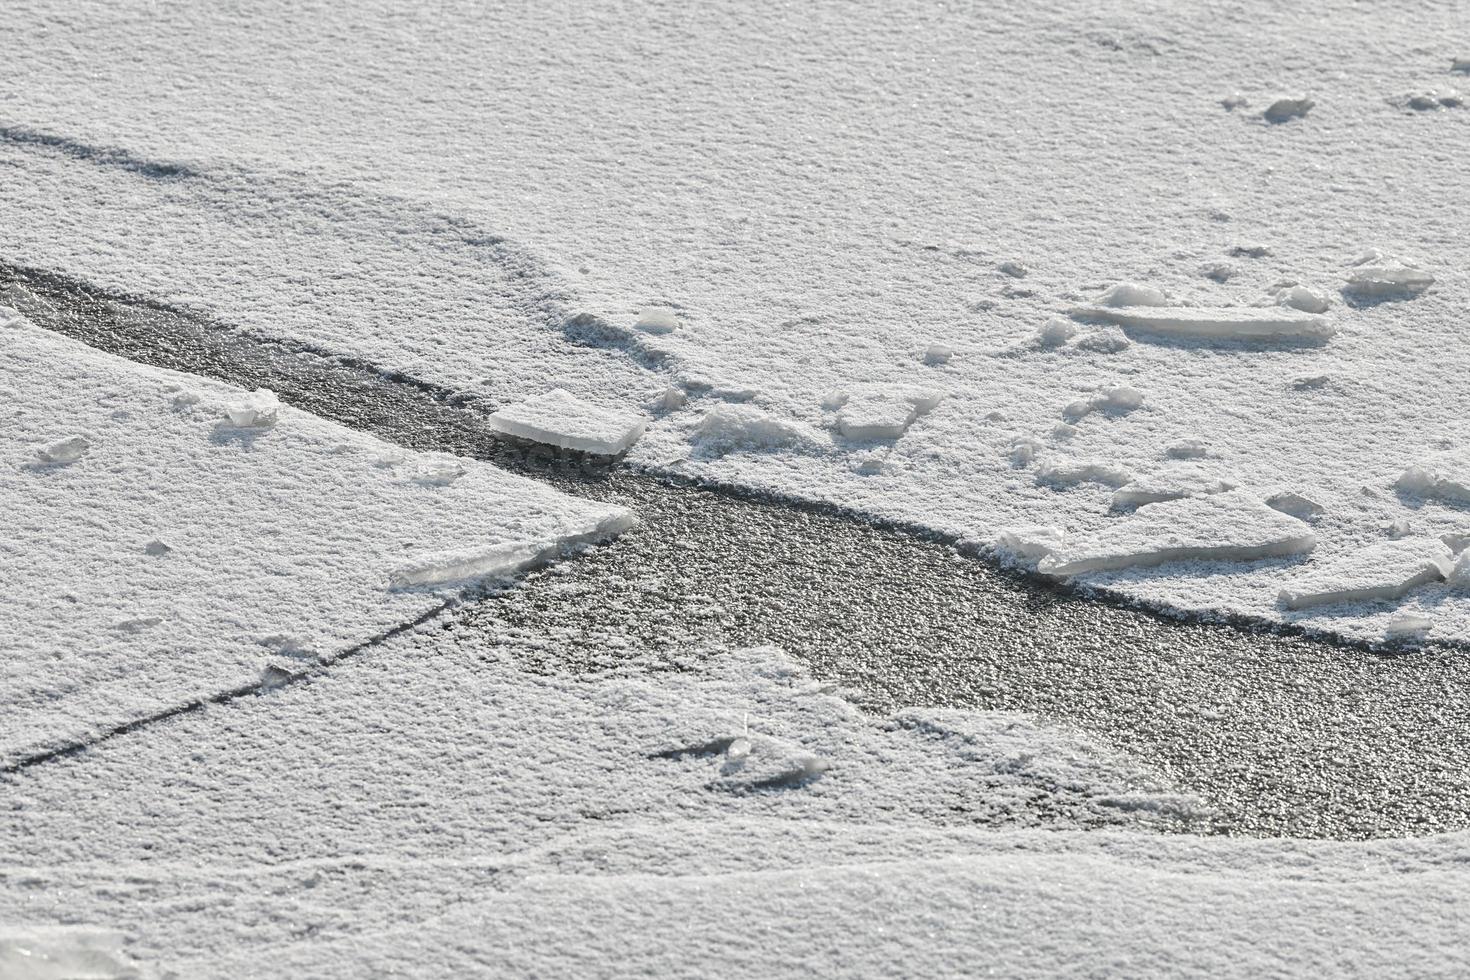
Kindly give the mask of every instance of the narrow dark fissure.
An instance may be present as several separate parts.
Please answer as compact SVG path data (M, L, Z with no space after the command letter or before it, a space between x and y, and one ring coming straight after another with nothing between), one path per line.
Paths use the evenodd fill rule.
M915 532L871 524L836 511L669 484L628 470L498 441L471 407L426 383L382 374L359 362L256 337L156 303L114 295L53 274L0 265L0 300L43 326L132 360L276 391L285 402L405 446L481 458L576 493L633 507L643 523L618 541L460 609L458 623L493 637L508 630L554 632L573 638L527 670L595 669L623 660L631 649L655 654L705 644L777 644L853 692L863 707L880 712L911 704L1033 711L1099 736L1169 775L1218 810L1210 829L1220 833L1345 838L1415 835L1470 828L1470 770L1461 763L1470 744L1470 668L1456 648L1435 647L1394 655L1246 625L1187 622L1058 590L1002 571Z

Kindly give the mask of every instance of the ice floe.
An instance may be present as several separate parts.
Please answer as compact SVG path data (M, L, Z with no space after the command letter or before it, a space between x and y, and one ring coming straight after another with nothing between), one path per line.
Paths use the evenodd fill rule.
M1400 598L1413 588L1445 578L1452 568L1452 556L1447 546L1435 538L1405 538L1370 545L1350 553L1315 562L1301 570L1279 594L1279 602L1288 609L1300 609L1334 603L1357 603Z
M54 442L37 451L38 456L42 462L47 464L64 465L77 461L91 449L93 443L84 436L80 435L74 435Z
M1039 562L1038 570L1049 575L1064 576L1189 560L1248 560L1304 554L1316 546L1316 536L1300 522L1270 508L1241 490L1151 504L1089 533L1068 536L1064 548Z
M1280 289L1275 295L1277 305L1296 309L1307 313L1318 314L1326 312L1330 305L1329 299L1322 293L1298 284Z
M998 532L991 545L998 557L1011 563L1033 567L1042 559L1056 552L1063 546L1064 532L1058 527L1047 525L1036 525L1007 528Z
M1119 488L1133 481L1133 474L1125 467L1109 460L1047 460L1038 468L1035 479L1037 484L1061 488L1067 488L1087 483L1093 483Z
M930 390L913 389L888 392L881 391L856 393L843 399L836 420L837 431L845 438L859 441L900 438L916 420L931 411L942 399L942 394Z
M1421 293L1435 283L1433 275L1415 264L1376 250L1371 250L1356 261L1349 272L1342 292L1351 299L1368 300L1399 298L1410 298Z
M1272 494L1265 499L1267 506L1301 520L1312 520L1324 514L1324 507L1314 500L1302 494L1292 491L1282 491Z
M1302 118L1316 105L1312 99L1305 97L1285 97L1275 100L1263 113L1263 117L1268 121L1274 123L1283 123L1295 118Z
M544 394L501 408L487 418L489 428L504 435L557 447L596 455L617 456L627 451L644 431L647 420L630 412L606 409L589 403L560 388L554 388Z
M1210 340L1248 339L1321 341L1332 337L1337 331L1324 317L1298 311L1290 312L1285 308L1231 307L1092 306L1073 309L1073 315L1106 321L1120 326L1165 336Z
M243 398L235 399L226 405L224 412L231 425L238 428L269 428L276 424L280 415L281 404L275 393L267 389L257 389Z
M650 306L644 308L640 313L635 323L635 328L647 333L663 335L674 332L679 327L679 317L673 308L665 306Z
M1456 504L1470 504L1470 454L1457 451L1448 451L1431 455L1407 468L1397 480L1396 485L1399 490L1417 496L1436 499Z
M739 450L763 450L814 443L816 439L810 431L796 423L780 419L752 405L720 403L708 410L700 421L693 434L693 442L708 454L721 454Z
M1121 487L1112 496L1113 509L1126 509L1185 497L1226 492L1237 488L1238 483L1232 479L1225 478L1201 466L1188 464L1173 467L1137 478Z

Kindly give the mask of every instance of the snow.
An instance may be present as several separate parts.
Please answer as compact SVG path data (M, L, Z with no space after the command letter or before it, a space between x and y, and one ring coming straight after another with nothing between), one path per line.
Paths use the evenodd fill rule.
M0 928L0 976L17 980L141 980L145 975L124 951L124 937L113 931L71 926L11 926Z
M924 363L937 366L947 364L953 356L954 350L946 344L934 344L927 347L923 355Z
M1069 320L1061 317L1051 317L1038 330L1036 336L1037 343L1044 347L1060 347L1075 336L1078 331L1076 324Z
M997 534L992 545L995 552L1007 563L1033 567L1043 558L1056 552L1063 546L1064 532L1055 526L1045 525L1004 529Z
M42 463L48 464L65 465L80 459L92 446L92 442L82 435L73 435L53 443L36 452Z
M1039 466L1036 473L1036 484L1068 489L1088 482L1118 488L1132 482L1134 478L1130 471L1118 464L1108 460L1088 459L1048 459Z
M0 489L10 528L0 547L0 572L12 585L0 602L0 630L8 639L0 696L0 762L7 763L257 680L272 662L259 637L285 633L334 655L438 607L452 592L394 591L389 582L403 564L453 548L536 548L541 557L618 531L629 518L622 509L581 501L472 460L459 461L466 473L450 485L426 486L412 477L425 458L271 401L274 426L239 428L233 417L240 404L264 399L218 383L138 366L23 323L7 329L0 384L7 392L8 419L0 430ZM88 431L90 449L64 464L37 464L33 445L61 429ZM177 407L173 396L182 385L200 397L192 404ZM466 576L511 570L488 565L459 568ZM385 454L404 460L400 466L380 466Z
M1169 305L1169 300L1162 291L1150 286L1145 286L1130 282L1124 282L1111 287L1097 299L1097 304L1106 307L1164 307Z
M721 454L741 450L768 450L783 447L809 445L816 443L816 435L797 425L773 416L751 405L721 403L706 411L697 428L694 441L700 450L712 454Z
M1443 580L1452 569L1452 556L1448 547L1437 539L1402 538L1368 546L1348 554L1319 558L1302 569L1281 592L1280 600L1287 609L1300 609L1337 603L1350 604L1399 599L1412 590L1426 584Z
M516 438L595 455L617 456L626 452L644 431L647 421L628 412L601 408L560 388L554 388L544 394L502 407L488 417L487 423L494 431Z
M1303 554L1315 548L1316 536L1300 522L1266 506L1242 490L1150 504L1094 533L1068 536L1064 548L1039 562L1038 570L1047 575L1066 577L1101 571L1155 565L1179 561L1246 561Z
M1073 315L1101 320L1148 333L1172 337L1209 340L1286 340L1325 341L1336 333L1335 327L1321 316L1252 307L1191 308L1181 307L1100 307L1077 307Z

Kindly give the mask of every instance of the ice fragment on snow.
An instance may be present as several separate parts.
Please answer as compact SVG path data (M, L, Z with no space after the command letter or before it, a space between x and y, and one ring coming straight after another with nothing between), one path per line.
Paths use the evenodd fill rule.
M16 309L6 306L0 305L0 329L15 328L28 324L28 322Z
M1384 530L1390 539L1399 539L1408 537L1411 532L1410 522L1405 518L1398 518L1388 523Z
M1312 99L1306 97L1294 98L1287 97L1277 99L1264 111L1263 115L1266 120L1273 123L1283 123L1295 118L1303 117L1314 107L1315 103Z
M1265 503L1271 508L1301 520L1311 520L1321 515L1324 511L1322 505L1303 495L1289 491L1282 491L1267 497Z
M1096 483L1118 488L1132 481L1132 474L1125 468L1109 461L1089 460L1052 460L1039 467L1036 476L1036 484L1065 488L1087 483Z
M1168 458L1177 459L1195 459L1202 458L1208 455L1208 446L1202 439L1190 437L1177 441L1166 448L1165 454Z
M646 420L630 413L601 408L580 399L559 387L545 393L502 408L490 415L487 421L490 428L504 435L571 450L600 455L615 456L627 451L644 431Z
M184 408L199 404L202 398L199 394L189 391L184 391L175 394L171 400L172 405L176 408Z
M85 436L75 435L50 444L36 452L44 463L62 465L74 462L82 457L91 448L92 444Z
M1220 105L1228 111L1233 111L1238 108L1246 108L1249 104L1248 100L1241 93L1232 93L1231 95L1220 99Z
M1145 286L1130 282L1124 282L1113 286L1097 299L1097 305L1108 307L1163 307L1169 305L1169 301L1163 292L1153 287Z
M1229 254L1235 257L1255 258L1261 258L1270 254L1270 248L1264 245L1255 243L1237 244L1230 248Z
M1460 58L1452 58L1450 71L1470 74L1470 57Z
M1033 436L1022 435L1014 437L1011 441L1008 456L1015 465L1022 466L1029 465L1045 446L1041 441Z
M415 482L428 486L447 486L466 474L467 470L462 462L452 457L431 457L412 467L408 477Z
M666 411L673 411L684 407L688 400L687 394L680 388L669 386L662 394L659 399L659 407Z
M1000 263L997 267L999 271L1007 275L1017 278L1023 278L1028 275L1029 270L1025 265L1017 261L1009 260Z
M937 366L948 363L953 355L953 351L949 346L941 344L933 344L926 349L923 356L924 363Z
M1445 577L1450 588L1463 592L1470 591L1470 550L1466 550L1462 547L1460 553L1454 562L1450 571ZM1453 544L1446 546L1453 548Z
M718 404L706 413L694 432L694 441L705 451L718 454L739 450L761 450L813 442L814 438L807 430L795 423L779 419L753 406L740 404Z
M231 425L237 428L267 428L275 425L278 420L281 404L273 391L264 388L253 391L244 397L226 406L225 413Z
M993 548L999 558L1032 567L1043 558L1054 553L1063 546L1064 532L1055 526L1037 525L1002 529L993 540Z
M655 334L665 334L672 333L679 325L678 315L672 308L664 306L649 306L642 310L635 324L636 328L645 332Z
M620 511L600 521L592 531L553 541L518 542L484 548L470 548L438 553L400 567L390 575L389 586L398 589L466 582L493 577L506 577L567 552L577 546L603 540L621 533L636 523L634 516L629 511Z
M1112 497L1112 508L1122 509L1186 497L1226 492L1237 488L1237 483L1210 473L1197 465L1185 465L1137 478L1117 490Z
M1200 268L1200 275L1220 283L1226 282L1235 275L1237 271L1233 265L1223 262L1204 263Z
M1440 539L1454 554L1458 555L1466 549L1470 544L1470 533L1460 532L1448 532L1440 535Z
M1143 406L1145 397L1141 391L1128 385L1111 385L1103 388L1088 399L1072 402L1063 409L1063 416L1073 422L1097 411L1123 413L1135 410Z
M1252 560L1305 553L1315 547L1316 536L1297 521L1270 508L1241 490L1181 499L1141 507L1130 516L1111 522L1089 534L1069 536L1065 548L1039 562L1038 570L1048 575L1064 576L1189 560Z
M1043 347L1058 347L1063 345L1079 332L1077 326L1071 321L1061 317L1050 317L1036 332L1036 342Z
M940 393L926 390L912 390L897 392L868 392L850 396L841 407L836 422L838 430L843 437L854 440L895 439L902 437L915 420L931 411L943 397Z
M1411 109L1418 111L1438 110L1444 108L1459 108L1464 105L1465 99L1457 90L1450 90L1442 92L1434 90L1412 93L1399 100L1404 105Z
M144 975L125 953L123 935L114 931L74 926L15 926L0 929L0 976L17 980L140 980Z
M1100 319L1117 325L1168 336L1205 339L1280 339L1326 340L1335 334L1335 329L1324 317L1299 312L1275 311L1253 307L1181 307L1163 308L1156 306L1111 307L1099 306L1076 308L1073 315Z
M1385 628L1385 639L1390 641L1424 637L1432 628L1434 622L1430 617L1416 613L1400 613L1392 618Z
M1396 483L1399 490L1422 497L1433 498L1460 504L1470 504L1470 456L1457 452L1447 452L1432 455L1405 470Z
M161 540L153 539L148 542L144 548L145 554L156 557L166 555L173 551L173 547Z
M1078 349L1103 353L1116 353L1125 349L1132 343L1118 327L1109 326L1093 332L1077 341L1075 345Z
M1415 587L1445 578L1453 567L1449 548L1436 538L1406 538L1401 540L1377 543L1308 568L1279 593L1280 603L1289 609L1299 609L1331 603L1352 603L1399 598Z
M1080 429L1075 425L1065 422L1059 422L1051 429L1051 434L1054 439L1061 440L1068 440L1076 436Z
M1324 313L1328 308L1330 304L1328 299L1325 295L1301 285L1296 285L1279 290L1274 297L1277 305L1296 309L1304 312L1316 314Z
M1359 299L1375 299L1416 296L1434 283L1434 276L1416 265L1372 249L1354 263L1342 291L1347 296Z

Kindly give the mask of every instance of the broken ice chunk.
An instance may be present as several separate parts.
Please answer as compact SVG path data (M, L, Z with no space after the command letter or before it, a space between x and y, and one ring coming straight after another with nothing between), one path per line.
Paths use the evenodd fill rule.
M1014 465L1021 466L1029 465L1044 447L1043 443L1033 436L1022 435L1014 437L1011 441L1008 455Z
M69 464L79 459L92 447L92 443L83 435L74 435L51 444L37 451L37 454L44 463L59 465Z
M630 413L605 409L582 400L557 387L545 393L502 408L488 417L487 422L491 429L504 435L566 449L604 456L617 456L627 451L644 431L646 420Z
M1272 123L1283 123L1295 118L1303 117L1316 105L1312 99L1305 97L1294 98L1289 97L1277 99L1263 112L1263 118Z
M1458 591L1470 591L1470 550L1462 550L1454 562L1446 578L1449 587Z
M1141 391L1128 385L1111 385L1103 388L1097 393L1089 398L1072 402L1065 406L1062 413L1065 418L1074 422L1096 411L1115 413L1125 413L1142 407L1145 397Z
M1327 296L1301 285L1296 285L1280 289L1275 296L1276 305L1297 309L1304 312L1316 314L1324 313L1330 305Z
M953 350L949 346L941 344L932 344L924 351L923 362L932 366L938 366L948 363L953 355Z
M1043 464L1037 471L1036 484L1067 488L1086 483L1098 483L1118 489L1133 480L1132 474L1125 468L1109 461L1091 460L1054 460Z
M694 442L707 452L718 455L737 450L758 450L810 443L815 441L813 435L796 423L779 419L753 406L740 404L718 404L706 413L694 432Z
M1427 498L1435 498L1456 504L1470 504L1470 457L1463 453L1447 452L1432 455L1405 470L1396 483L1397 488L1404 492Z
M1270 254L1270 247L1256 243L1236 244L1229 249L1229 254L1235 257L1243 257L1256 259L1264 257Z
M1153 287L1141 285L1131 282L1122 282L1112 287L1096 300L1097 305L1108 307L1160 307L1167 306L1169 301L1163 292Z
M148 542L144 547L145 554L156 557L167 555L174 550L170 545L161 540L153 539Z
M1370 545L1355 552L1310 567L1279 594L1280 603L1289 609L1299 609L1332 603L1352 603L1399 598L1415 587L1445 578L1452 568L1450 549L1439 540L1426 538L1406 538Z
M926 390L914 390L899 392L876 392L856 394L848 398L841 408L836 421L837 429L843 437L853 440L897 439L903 436L913 422L933 409L943 397L940 393Z
M1265 503L1271 508L1301 520L1311 520L1321 515L1325 510L1321 505L1309 498L1297 493L1289 491L1282 491L1267 497Z
M1385 641L1395 641L1422 638L1432 629L1433 621L1430 617L1417 613L1400 613L1392 618L1385 628Z
M1064 539L1063 531L1055 526L1038 525L1002 529L993 540L993 548L997 555L1014 563L1032 567L1042 559L1054 553L1062 547Z
M1166 456L1173 459L1195 459L1202 458L1208 455L1208 446L1202 439L1190 437L1180 440L1167 447L1165 451Z
M1359 258L1349 273L1342 292L1351 298L1366 300L1416 296L1436 282L1431 274L1413 264L1375 250L1371 251Z
M1260 340L1326 340L1336 333L1335 328L1321 316L1283 309L1278 312L1256 307L1170 307L1146 306L1120 307L1095 306L1078 308L1072 311L1074 315L1102 320L1124 327L1165 336L1211 340L1255 339Z
M1227 492L1236 488L1238 484L1210 473L1197 465L1185 465L1137 478L1117 490L1112 497L1112 509L1125 509L1184 497Z
M1460 532L1448 532L1440 535L1440 540L1448 546L1454 554L1458 555L1465 550L1470 544L1470 533Z
M448 486L467 473L465 466L457 458L446 456L442 457L432 456L419 463L411 469L408 475L411 480L426 486Z
M0 329L16 329L28 324L28 321L15 309L4 305L0 305Z
M1015 278L1023 278L1027 276L1029 272L1028 268L1019 261L1012 260L1008 260L1000 263L997 267L998 271Z
M1385 528L1385 532L1390 539L1400 539L1408 537L1411 532L1411 527L1409 521L1405 518L1398 518L1388 523Z
M81 926L16 926L0 928L0 976L17 980L134 980L146 976L124 951L125 939L120 932Z
M1036 334L1036 341L1039 346L1051 348L1062 346L1077 333L1078 328L1072 321L1055 316L1048 319L1038 330Z
M231 424L237 428L267 428L275 425L278 420L281 404L274 392L268 389L260 388L251 392L241 399L226 406L225 413Z
M674 309L666 306L651 306L643 308L635 324L636 328L645 332L655 334L666 334L671 333L678 328L679 324L678 316Z
M1116 327L1110 326L1094 331L1076 342L1075 346L1082 350L1103 353L1117 353L1129 347L1131 342L1123 332Z
M1184 560L1251 560L1300 554L1310 551L1316 545L1316 536L1297 521L1270 508L1241 490L1187 498L1144 506L1125 518L1110 522L1092 534L1069 536L1065 548L1039 562L1038 570L1048 575L1071 576L1085 573L1155 565Z

